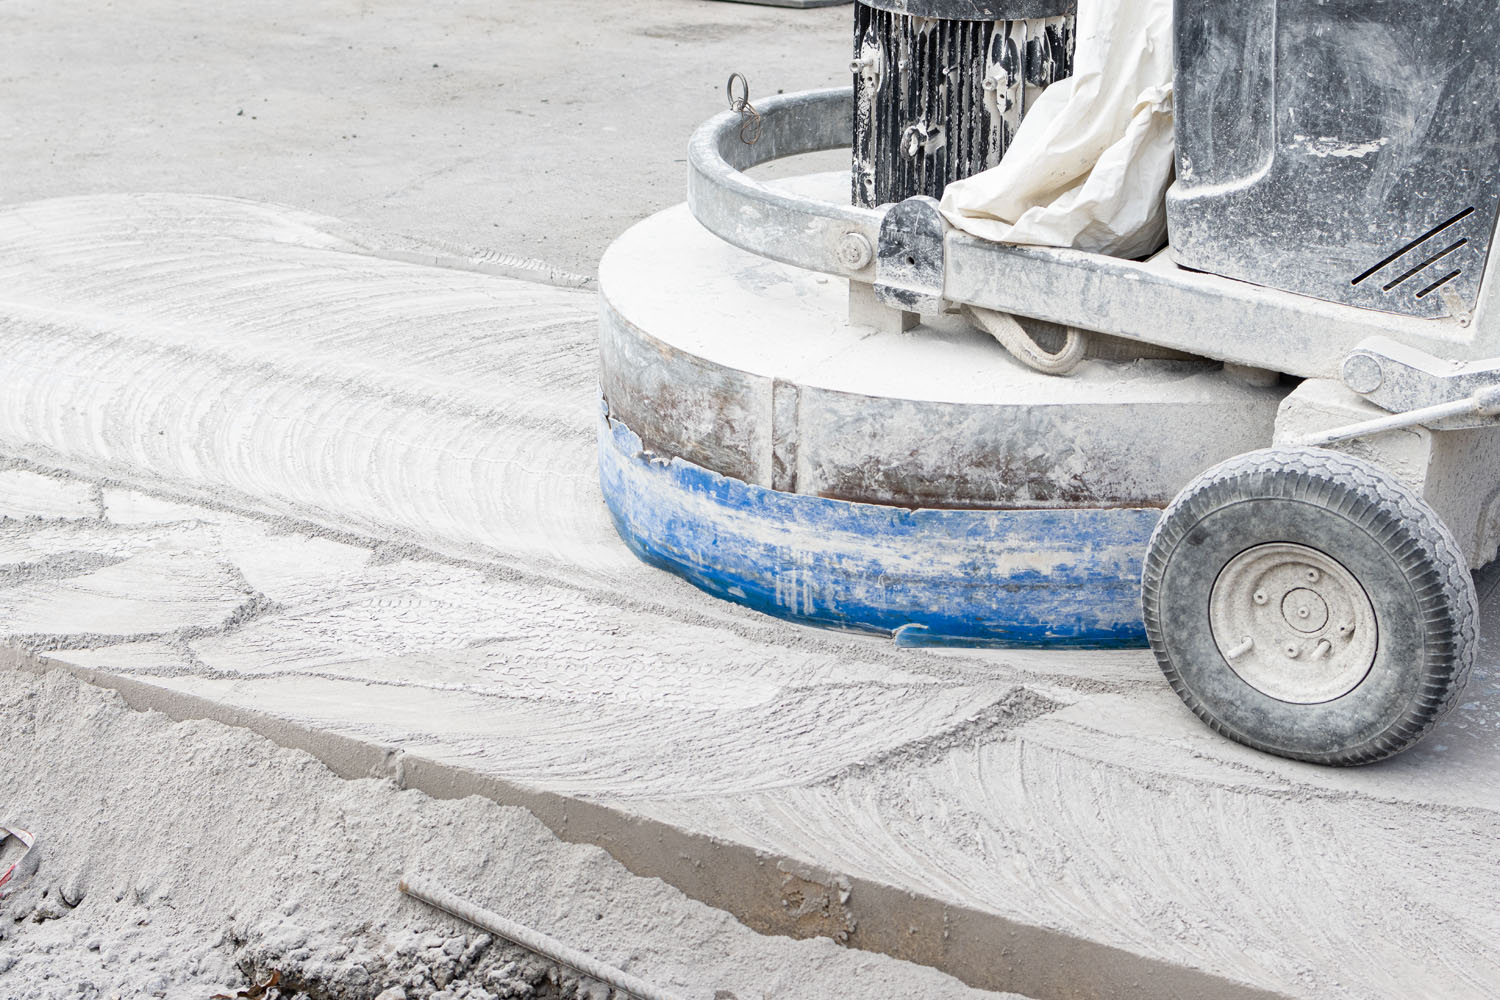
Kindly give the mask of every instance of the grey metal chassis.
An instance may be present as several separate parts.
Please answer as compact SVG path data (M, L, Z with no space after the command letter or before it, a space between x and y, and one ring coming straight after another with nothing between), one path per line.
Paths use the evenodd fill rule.
M1072 250L1001 245L971 237L945 223L930 198L872 210L817 200L758 182L744 171L779 158L850 146L853 102L850 89L781 95L760 104L764 131L753 146L742 141L740 115L726 111L703 125L691 141L689 203L694 216L721 239L763 257L869 284L890 307L922 312L944 305L968 305L1112 335L1236 364L1311 378L1338 379L1349 357L1395 343L1443 364L1477 362L1486 385L1500 380L1500 283L1490 261L1477 314L1442 320L1418 319L1326 302L1178 267L1166 251L1143 263ZM1450 400L1427 379L1410 377L1411 394L1374 400L1396 411Z
M1488 264L1476 314L1449 319L1419 319L1337 304L1178 267L1167 250L1142 263L1072 250L1001 245L973 238L947 224L930 198L918 198L873 210L821 200L752 179L744 171L776 159L850 146L853 102L849 89L783 95L763 102L761 139L753 145L741 139L741 115L722 113L702 126L691 140L689 205L698 222L728 243L765 258L849 279L862 322L874 311L898 317L965 306L1037 319L1186 352L1241 367L1286 373L1306 379L1286 400L1277 419L1276 445L1339 445L1395 472L1424 497L1455 535L1471 566L1482 566L1500 553L1500 416L1500 278L1494 258Z

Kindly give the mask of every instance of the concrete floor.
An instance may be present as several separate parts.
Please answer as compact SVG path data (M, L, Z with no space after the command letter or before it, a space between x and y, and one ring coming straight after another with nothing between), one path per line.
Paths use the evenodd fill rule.
M190 712L217 712L342 755L349 771L383 768L413 784L525 801L565 836L600 841L624 859L769 928L823 934L954 968L972 981L1046 995L1231 995L1227 981L1303 997L1491 996L1500 990L1493 897L1500 886L1496 648L1485 647L1468 700L1419 751L1375 768L1336 772L1270 759L1217 739L1180 707L1146 654L939 653L794 628L720 604L635 562L613 536L593 482L592 296L372 257L345 225L539 257L582 273L625 224L681 197L681 146L736 68L765 90L823 85L844 77L846 9L791 11L689 0L625 4L396 5L270 4L219 16L183 3L8 5L0 264L0 628L7 639ZM111 197L26 205L44 197L152 190L269 200L343 221L215 199Z
M989 653L898 650L885 641L800 629L716 601L634 560L614 535L594 480L593 295L371 256L350 249L336 221L217 198L92 196L0 210L0 377L10 389L0 400L0 635L55 662L111 675L143 704L244 722L321 754L347 773L381 772L436 793L479 792L530 806L565 837L601 843L641 873L658 875L766 930L825 935L942 966L973 982L1042 997L1112 996L1144 981L1155 996L1238 995L1231 981L1291 996L1485 996L1500 980L1492 951L1500 798L1494 782L1500 687L1488 648L1462 708L1417 751L1378 767L1339 772L1272 759L1214 737L1174 699L1147 653Z
M6 31L0 41L0 142L4 142L0 203L88 193L161 191L242 197L321 212L360 226L504 250L589 275L607 244L630 223L684 197L686 143L693 128L726 106L725 82L732 71L745 74L755 96L848 83L850 16L848 7L794 10L700 0L473 0L422 5L396 0L259 0L253 4L207 6L179 0L16 0L5 4Z

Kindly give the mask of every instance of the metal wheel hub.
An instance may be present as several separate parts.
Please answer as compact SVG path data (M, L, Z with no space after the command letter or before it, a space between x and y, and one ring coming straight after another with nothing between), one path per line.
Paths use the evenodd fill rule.
M1220 573L1210 595L1210 623L1217 648L1238 677L1268 696L1292 704L1320 704L1346 695L1363 681L1373 665L1378 643L1378 626L1373 604L1356 579L1341 563L1315 548L1292 543L1269 543L1252 548L1231 559Z

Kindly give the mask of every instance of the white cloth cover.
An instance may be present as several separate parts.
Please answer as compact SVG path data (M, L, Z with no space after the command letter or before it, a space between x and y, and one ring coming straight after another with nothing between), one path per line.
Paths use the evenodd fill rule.
M940 207L952 225L976 236L999 242L1076 248L1123 257L1141 257L1158 250L1166 241L1165 195L1174 168L1172 0L1078 0L1075 75L1048 87L1025 117L1000 165L947 187Z

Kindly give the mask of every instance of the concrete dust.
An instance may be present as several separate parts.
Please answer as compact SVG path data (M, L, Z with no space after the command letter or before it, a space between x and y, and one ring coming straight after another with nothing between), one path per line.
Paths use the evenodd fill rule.
M658 849L655 830L691 833L695 851L648 869L763 928L783 928L796 905L785 885L721 891L708 875L782 859L850 881L851 945L934 960L1001 988L1023 981L1007 962L1030 961L1029 991L1100 968L1120 983L1151 982L1157 996L1226 996L1191 970L1302 997L1494 996L1497 792L1495 655L1483 654L1472 695L1423 748L1377 769L1338 773L1268 758L1218 738L1181 706L1147 653L904 651L878 640L796 628L720 602L637 561L616 537L596 486L594 308L587 294L365 256L350 250L329 219L225 199L130 196L68 199L2 211L0 343L0 640L214 706L226 720L249 712L566 801L546 821L576 837L620 851ZM276 794L204 782L173 858L206 840L268 881L287 863L240 836L242 826L285 841ZM155 798L118 796L77 822L56 798L18 823L55 815L64 829L172 812L193 787ZM239 883L195 878L190 940L224 934ZM581 945L593 935L562 901L512 915ZM94 788L57 762L80 749L18 755L64 791ZM517 889L460 871L456 887L503 912ZM629 836L577 833L577 812L590 808L631 821ZM160 758L108 744L88 761L172 771ZM394 839L367 823L351 851L364 858ZM699 985L692 957L663 962L666 978ZM384 900L400 871L393 863L374 884ZM269 907L311 876L275 883ZM849 991L794 982L796 996ZM77 740L119 736L78 724ZM946 920L904 921L929 906ZM73 915L28 932L66 930Z
M599 848L562 844L529 813L475 798L443 802L377 779L342 781L305 753L283 749L242 730L202 721L180 722L126 708L117 696L58 672L0 671L0 730L6 734L0 801L11 821L37 834L38 869L0 900L0 996L46 1000L142 997L194 1000L247 988L280 972L282 994L324 1000L484 1000L561 997L607 998L608 990L403 897L395 888L402 873L420 873L478 903L582 948L597 958L687 997L707 998L725 991L743 1000L768 996L978 998L988 996L933 970L838 947L826 939L800 941L756 935L722 912L691 901L659 881L633 876Z
M1500 683L1493 644L1466 702L1423 749L1366 773L1324 772L1257 756L1210 734L1176 701L1145 654L917 652L759 621L637 564L613 536L594 487L594 313L591 298L415 269L420 247L352 239L349 230L409 233L432 246L499 247L584 275L627 224L682 199L687 135L722 105L726 74L744 70L754 95L847 83L848 13L652 0L413 4L275 0L231 10L174 0L78 6L21 0L7 5L7 132L3 340L4 456L30 460L0 472L0 589L30 631L4 638L217 701L428 754L722 838L724 853L799 858L951 908L992 908L1124 949L1309 997L1497 996ZM477 800L441 803L377 780L341 782L308 757L211 723L168 724L74 681L0 671L0 816L39 833L39 874L0 906L0 998L203 997L246 988L275 968L320 999L577 995L580 985L396 894L404 866L688 997L978 996L937 973L823 943L768 940L587 848L562 846L526 814ZM157 190L272 200L345 219L345 228L246 203L165 197L22 206L40 197ZM983 725L1018 688L1039 686L1063 708L1018 700L1025 731L1003 740ZM151 567L163 615L142 635L130 602ZM986 933L975 948L1017 951L1013 938Z

